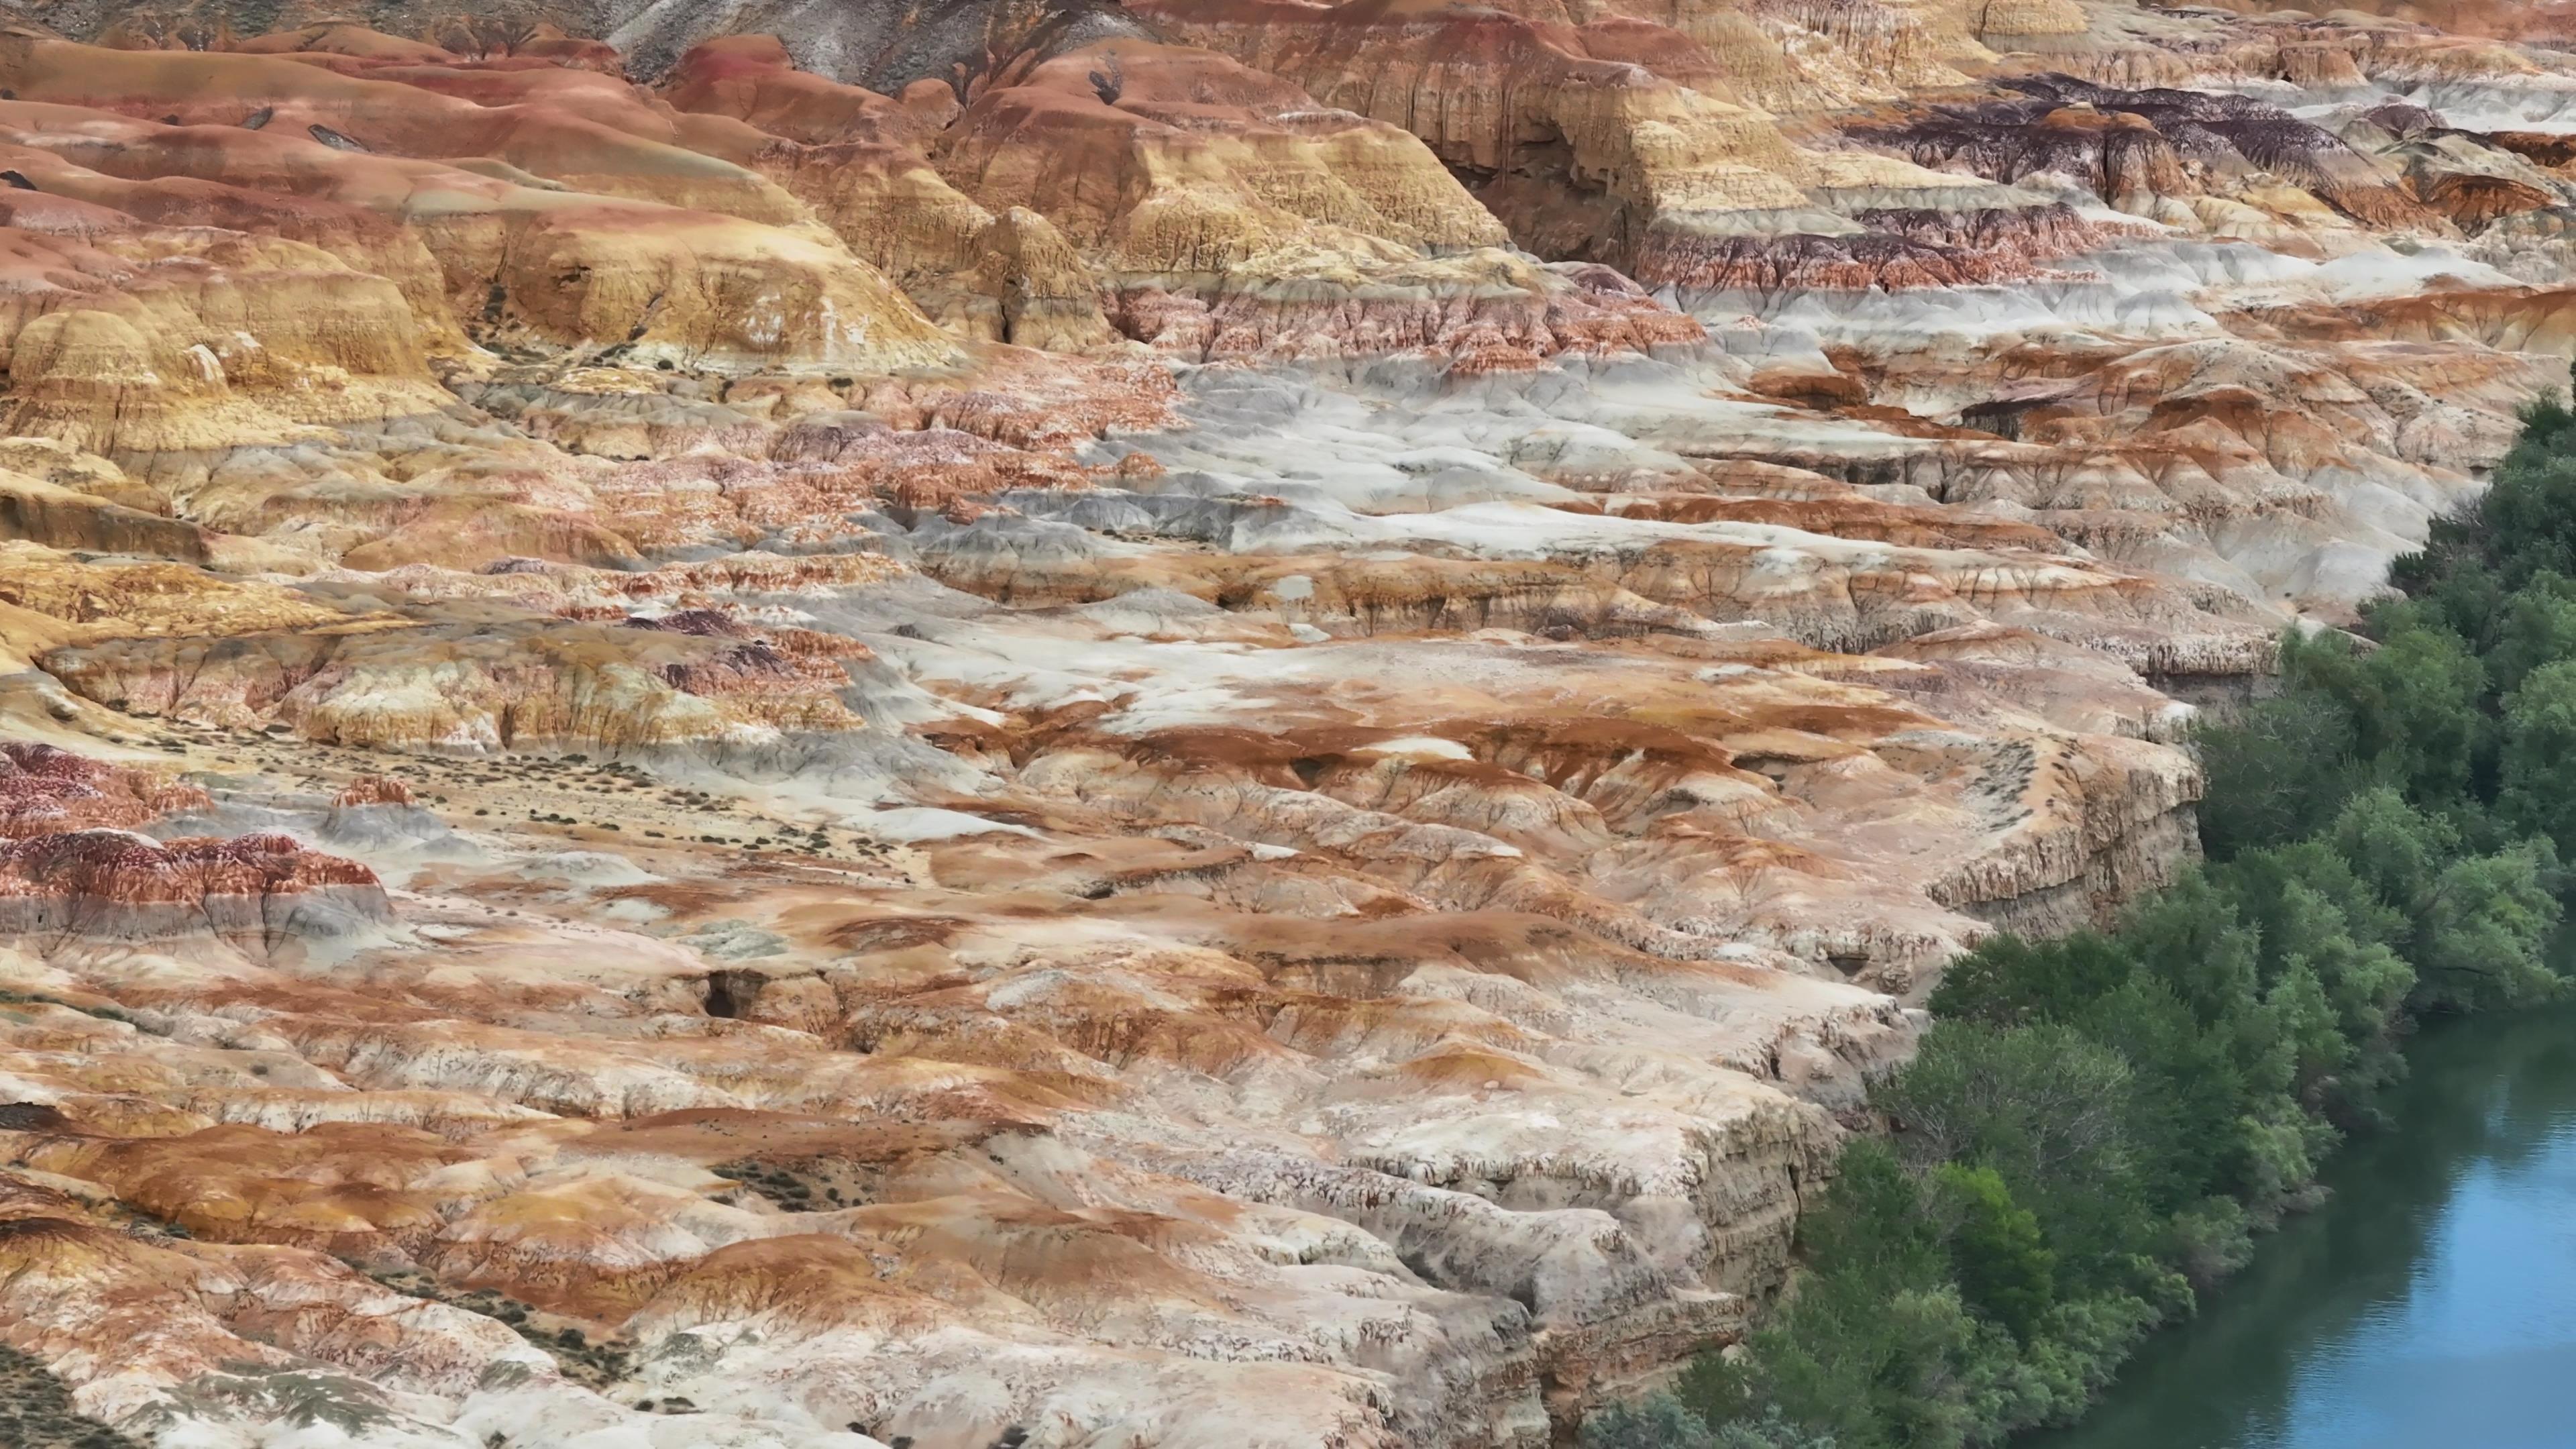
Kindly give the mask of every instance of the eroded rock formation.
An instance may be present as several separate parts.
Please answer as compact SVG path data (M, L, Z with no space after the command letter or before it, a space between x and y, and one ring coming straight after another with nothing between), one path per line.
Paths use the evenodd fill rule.
M1947 959L1995 929L2069 931L2171 878L2193 851L2193 707L2255 689L2284 627L2333 627L2480 473L2575 345L2567 62L2535 18L2425 23L2056 0L1894 5L1872 0L1054 0L736 5L19 0L0 54L0 1346L51 1396L142 1444L251 1444L323 1429L360 1445L1508 1447L1565 1443L1587 1407L1728 1338L1785 1279L1795 1224Z

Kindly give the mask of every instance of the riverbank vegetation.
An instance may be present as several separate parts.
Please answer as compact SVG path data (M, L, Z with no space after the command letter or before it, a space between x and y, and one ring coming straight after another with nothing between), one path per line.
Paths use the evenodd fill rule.
M2398 1045L2426 1015L2523 1007L2561 994L2568 971L2561 925L2575 901L2576 722L2576 412L2554 400L2536 407L2488 492L2392 571L2402 595L2369 606L2357 635L2331 631L2286 638L2278 694L2195 736L2209 784L2200 815L2205 862L2104 930L2043 942L2001 936L1951 965L1929 1003L1935 1020L1915 1061L1873 1093L1889 1134L1853 1140L1835 1182L1801 1224L1799 1281L1733 1362L1704 1359L1664 1398L1595 1415L1584 1436L1593 1449L1961 1449L2079 1414L2147 1331L2192 1312L2197 1296L2250 1257L2253 1232L2310 1200L2318 1165L2343 1134L2371 1123L2374 1095L2404 1068Z

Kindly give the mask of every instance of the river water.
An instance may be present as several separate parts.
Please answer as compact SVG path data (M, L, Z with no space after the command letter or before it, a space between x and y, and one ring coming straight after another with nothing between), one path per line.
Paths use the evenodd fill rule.
M2255 1263L2205 1299L2198 1319L2149 1342L2095 1412L2075 1428L2016 1442L2025 1449L2576 1449L2576 1013L2558 1010L2431 1027L2410 1048L2411 1078L2387 1097L2395 1130L2353 1138L2325 1174L2335 1193L2329 1204L2259 1241Z

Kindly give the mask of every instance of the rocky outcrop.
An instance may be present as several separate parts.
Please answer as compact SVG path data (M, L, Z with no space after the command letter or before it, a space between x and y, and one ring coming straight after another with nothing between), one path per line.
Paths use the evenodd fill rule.
M2105 201L2124 211L2150 216L2211 182L2268 172L2365 226L2422 226L2431 220L2411 197L2353 147L2275 106L2248 98L2181 90L2123 90L2055 76L2034 76L2012 82L2024 100L1937 109L1922 119L1856 133L1901 148L1923 164L1953 166L2008 183L2045 171L2075 177Z
M473 752L586 747L612 750L704 740L752 740L791 730L836 730L857 723L835 694L848 683L844 667L826 655L787 656L765 642L535 619L504 622L487 614L468 623L426 623L418 629L238 635L211 641L125 641L58 652L46 658L48 672L109 707L206 723L256 728L277 721L312 739L357 746L429 747Z
M1496 11L1358 3L1331 7L1260 0L1172 0L1139 8L1175 35L1231 54L1249 66L1293 78L1321 103L1412 130L1446 164L1469 178L1522 237L1547 228L1546 213L1581 206L1587 228L1641 248L1657 230L1728 212L1793 211L1803 206L1801 160L1767 118L1727 97L1716 58L1683 36L1631 21L1573 27L1536 23Z
M341 935L387 917L384 898L373 873L351 862L308 851L288 836L252 834L231 839L158 842L126 830L85 829L23 837L0 846L0 934L70 942L145 941L202 935L264 948L293 937Z
M121 123L84 103L150 92L157 82L113 53L20 38L0 59L17 100L0 104L0 140L47 156L28 184L114 205L139 192L160 221L181 217L153 188L114 185L172 179L334 202L406 224L436 262L450 318L488 336L517 332L557 342L623 343L631 355L873 370L941 362L954 356L932 328L864 262L802 233L804 209L781 192L754 219L662 204L666 197L701 200L686 189L641 184L586 194L628 142L600 126L542 143L570 151L561 163L533 153L522 158L565 176L557 181L496 157L479 174L411 156L480 156L470 136L451 136L438 119L441 98L413 87L371 81L360 99L419 131L385 143L395 155L331 144L308 133L334 126L247 126L263 108L229 101L204 124ZM418 375L421 349L398 324L332 331L333 346L368 346ZM77 345L106 350L116 363L78 369L84 379L152 365L149 344L94 323ZM202 364L157 367L184 387L222 388L231 382L219 347ZM257 318L252 336L347 315L337 309ZM669 146L638 161L687 173L707 158ZM241 206L223 220L267 231L266 208ZM265 60L299 83L313 68ZM442 204L420 209L406 199L428 188ZM354 373L369 359L332 355L328 360ZM422 301L419 284L393 307ZM610 160L586 160L583 148L607 152Z
M141 770L123 769L52 746L38 743L0 742L0 838L21 839L66 831L129 830L167 813L211 804L203 789L167 781Z
M680 111L730 117L771 136L806 145L876 142L900 145L926 140L953 121L961 108L952 89L937 77L923 77L892 97L797 67L784 42L775 35L735 35L709 39L690 48L661 82L660 94Z
M1048 60L1018 83L980 95L941 142L941 164L967 193L994 210L1023 205L1044 214L1078 244L1104 253L1121 271L1151 274L1230 272L1273 248L1318 244L1298 234L1309 228L1331 228L1399 243L1414 251L1447 251L1499 244L1504 233L1405 131L1323 111L1298 87L1204 50L1112 41Z

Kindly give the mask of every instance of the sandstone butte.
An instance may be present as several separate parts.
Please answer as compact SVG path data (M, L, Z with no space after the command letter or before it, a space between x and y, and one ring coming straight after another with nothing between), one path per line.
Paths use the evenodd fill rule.
M2576 72L2554 7L2160 8L2118 0L852 0L804 6L628 0L17 0L0 13L0 1348L136 1445L735 1449L1535 1449L1742 1326L1786 1278L1791 1234L1947 959L1994 930L2068 931L2169 879L2194 848L2190 717L2259 686L2282 629L2340 624L2433 515L2469 494L2576 345Z

